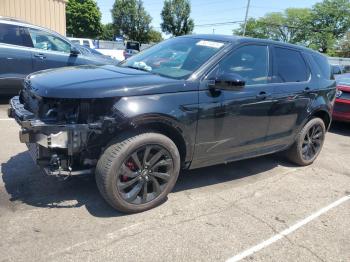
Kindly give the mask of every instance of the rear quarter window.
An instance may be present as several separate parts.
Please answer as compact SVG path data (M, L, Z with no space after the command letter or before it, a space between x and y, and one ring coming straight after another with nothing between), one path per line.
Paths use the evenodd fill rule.
M303 82L308 80L310 75L309 69L301 53L301 52L295 50L279 47L274 47L274 65L273 82L277 83L292 82Z
M321 74L321 77L325 79L331 79L332 76L331 67L329 63L327 58L325 56L317 54L312 54L311 56L313 59Z
M26 28L15 25L7 24L0 24L0 43L28 47L33 47L33 44L31 40L27 29Z

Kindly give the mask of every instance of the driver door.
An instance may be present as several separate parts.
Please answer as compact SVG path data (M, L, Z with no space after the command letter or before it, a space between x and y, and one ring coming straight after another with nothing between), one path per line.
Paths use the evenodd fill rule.
M271 68L269 49L267 45L255 45L245 45L237 48L232 52L223 58L201 83L199 94L199 116L194 160L191 167L198 167L236 160L262 154L264 151L265 140L269 126L270 112L273 102L271 96L273 89L269 83ZM244 87L227 88L220 78L224 73L228 74L237 75L246 82Z
M34 48L32 53L33 63L33 67L34 71L60 67L71 66L79 64L77 56L71 56L71 45L67 42L57 36L44 31L29 28L29 32L33 42Z

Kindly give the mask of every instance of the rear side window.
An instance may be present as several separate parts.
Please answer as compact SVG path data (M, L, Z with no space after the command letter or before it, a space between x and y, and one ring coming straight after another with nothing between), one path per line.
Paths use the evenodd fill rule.
M321 55L313 54L312 57L318 67L321 74L321 77L326 79L330 79L331 77L331 67L329 63L327 58L325 56Z
M275 57L274 61L275 67L274 74L273 78L275 82L281 83L286 82L299 82L308 81L310 73L308 68L303 58L301 52L285 48L275 47Z
M7 24L0 24L0 43L22 46L27 47L33 47L33 45L29 36L27 29L19 26Z

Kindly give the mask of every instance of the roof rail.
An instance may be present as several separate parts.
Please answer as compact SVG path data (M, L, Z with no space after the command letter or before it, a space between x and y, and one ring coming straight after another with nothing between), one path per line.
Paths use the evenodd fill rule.
M0 20L3 20L16 22L25 23L29 24L29 23L23 20L21 20L16 18L10 17L0 16Z

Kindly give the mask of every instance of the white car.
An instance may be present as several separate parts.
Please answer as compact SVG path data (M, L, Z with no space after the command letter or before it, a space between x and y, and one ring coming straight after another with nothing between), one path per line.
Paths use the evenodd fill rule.
M112 58L120 61L125 60L124 54L124 50L110 49L95 49L98 51L103 54Z
M89 47L90 49L94 49L103 54L116 60L121 61L125 59L124 54L124 50L115 49L97 48L98 47L94 45L94 40L85 38L69 38L69 40L73 43L77 45L86 46L84 47Z
M92 49L95 49L94 41L92 39L82 38L67 38L73 43L79 45L88 47Z

